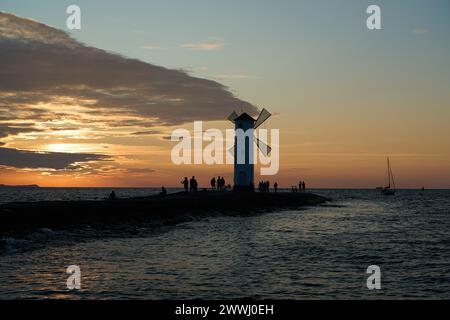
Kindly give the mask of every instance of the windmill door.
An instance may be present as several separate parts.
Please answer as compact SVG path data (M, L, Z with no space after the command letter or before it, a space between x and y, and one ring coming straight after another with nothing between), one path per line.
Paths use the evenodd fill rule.
M246 177L246 172L242 171L240 171L239 174L239 184L241 185L245 185L246 183L247 175Z

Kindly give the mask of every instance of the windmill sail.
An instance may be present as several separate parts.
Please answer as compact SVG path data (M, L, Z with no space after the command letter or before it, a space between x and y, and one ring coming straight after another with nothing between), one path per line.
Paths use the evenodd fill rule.
M263 108L257 119L255 123L254 128L255 129L257 128L267 120L271 115L270 111L269 113L265 108Z
M261 151L264 155L264 156L268 156L271 152L272 148L268 145L260 140L261 139L256 138L256 144Z
M267 157L271 153L272 149L271 146L268 145L259 139L255 137L254 136L255 141L254 141L257 146L261 151L263 154L263 155ZM235 150L236 146L233 146L227 150L228 153L233 156L235 155Z
M239 115L235 112L237 111L233 111L228 117L227 119L230 121L234 123L235 120L238 116Z
M234 157L235 153L235 146L232 147L227 150L227 151L230 155Z

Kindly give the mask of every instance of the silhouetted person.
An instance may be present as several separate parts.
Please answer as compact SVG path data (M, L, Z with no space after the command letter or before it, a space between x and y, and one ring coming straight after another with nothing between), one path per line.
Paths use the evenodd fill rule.
M109 196L108 199L109 200L116 200L117 199L116 195L114 191L112 191Z
M298 187L298 191L299 189L301 193L302 189L302 181L300 181Z
M302 185L302 189L304 193L306 190L305 180L304 182L303 180Z
M167 194L167 192L164 186L162 186L162 189L160 193L161 196L166 196Z
M216 181L215 177L213 177L210 182L212 190L215 190L216 188Z
M194 175L190 180L190 190L196 192L198 189L198 183Z
M195 192L198 191L198 182L195 178L194 176L194 190Z
M181 185L182 183L184 187L184 191L187 192L189 189L189 182L187 177L186 176L182 182L181 180Z
M217 189L219 190L223 190L225 185L225 181L224 178L219 176L217 180Z
M193 177L189 180L189 189L190 191L194 191L195 180L195 176L191 176Z
M276 181L274 184L274 192L277 192L278 188L278 184Z

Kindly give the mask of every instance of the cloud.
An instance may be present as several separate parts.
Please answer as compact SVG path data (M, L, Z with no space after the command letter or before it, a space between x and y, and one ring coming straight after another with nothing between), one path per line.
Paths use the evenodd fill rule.
M132 135L140 136L141 135L154 135L161 134L162 132L158 130L147 130L149 131L145 131L133 132Z
M154 173L155 171L156 170L145 168L128 168L127 171L128 173L133 174L145 174Z
M48 152L43 153L9 148L0 148L0 166L3 166L19 168L42 168L58 170L66 169L79 163L85 162L109 160L109 157L104 155L83 153L70 153Z
M3 136L27 132L36 128L5 126L5 121L14 120L25 117L31 121L54 121L60 119L70 119L72 127L95 122L98 126L114 128L129 121L137 125L141 124L147 127L176 125L197 120L210 121L225 119L235 108L241 108L253 115L257 113L257 108L251 104L236 97L223 85L215 81L193 77L182 71L164 68L85 45L77 41L64 32L36 21L0 12L0 113L3 118L0 122L3 126L0 131ZM211 50L221 47L224 43L212 41L186 46L192 48Z
M221 41L205 41L203 42L195 43L191 43L183 44L181 47L193 50L207 50L205 51L217 50L223 47L224 45L225 44Z
M142 49L151 50L159 50L164 49L160 46L150 45L146 45L141 47Z
M20 133L23 133L38 132L43 130L36 128L31 124L21 123L22 124L17 124L6 122L4 123L0 123L0 138L4 138L10 135L16 135Z
M420 27L413 29L412 33L413 32L415 34L425 34L429 32L429 30L425 28Z
M78 44L63 31L51 27L32 19L27 19L18 17L12 14L5 13L0 11L0 39L5 40L17 41L28 42L26 41L38 42L42 44L53 45L63 45L71 47L81 45Z
M260 79L259 77L242 74L219 74L214 77L214 78L218 80L231 80L229 79L238 80L256 80Z

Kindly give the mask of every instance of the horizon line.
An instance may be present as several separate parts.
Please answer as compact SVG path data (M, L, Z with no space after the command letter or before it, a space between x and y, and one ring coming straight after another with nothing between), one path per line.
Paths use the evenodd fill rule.
M0 187L7 188L49 188L82 189L159 189L162 187L172 189L183 189L183 187L173 186L157 185L159 186L40 186L35 184L23 185L10 185L0 184ZM378 190L377 187L312 187L305 190ZM422 190L422 187L404 187L402 188L396 188L396 190ZM425 190L450 190L450 187L438 188L440 187L425 187ZM290 190L292 186L287 187L278 187L278 190ZM199 187L199 193L204 189L208 190L212 189L209 187Z

